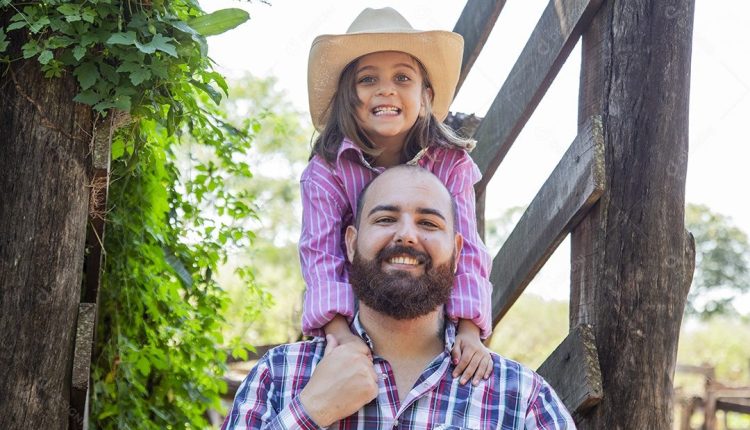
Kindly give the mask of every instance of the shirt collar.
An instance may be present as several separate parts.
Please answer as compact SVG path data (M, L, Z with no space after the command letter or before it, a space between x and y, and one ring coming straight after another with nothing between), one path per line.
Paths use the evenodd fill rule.
M353 142L348 138L344 138L337 153L336 159L337 165L345 153L351 153L356 158L365 166L371 169L378 169L377 167L371 166L365 157L363 151ZM430 146L421 150L410 160L405 164L412 165L421 165L420 162L428 152L432 152Z
M456 332L456 324L449 319L445 317L445 328L444 335L445 351L447 351L449 356L455 342ZM374 346L372 340L367 334L359 318L360 314L358 310L351 323L351 327L355 334L362 338L371 350L374 350Z

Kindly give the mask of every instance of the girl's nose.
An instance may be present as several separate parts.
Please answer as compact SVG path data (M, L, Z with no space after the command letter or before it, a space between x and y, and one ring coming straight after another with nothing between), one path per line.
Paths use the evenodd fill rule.
M391 95L395 93L395 86L390 83L383 83L379 88L377 94L382 96L386 96Z

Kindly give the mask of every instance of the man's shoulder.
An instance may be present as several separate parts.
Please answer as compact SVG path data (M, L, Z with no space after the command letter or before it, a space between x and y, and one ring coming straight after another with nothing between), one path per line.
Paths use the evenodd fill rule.
M520 362L507 358L495 352L490 351L493 360L494 368L493 374L495 378L499 378L504 379L506 383L511 380L515 380L525 385L535 385L544 382L543 378L536 372Z
M322 356L325 348L326 342L324 338L318 337L309 340L302 341L291 343L278 345L268 350L260 360L273 362L283 357L295 357L319 360Z

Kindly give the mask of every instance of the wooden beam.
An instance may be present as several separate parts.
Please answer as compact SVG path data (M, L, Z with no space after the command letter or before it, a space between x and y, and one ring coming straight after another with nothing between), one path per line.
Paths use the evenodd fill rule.
M96 315L96 303L79 303L73 362L70 400L69 421L69 428L74 429L82 429L85 415L86 417L86 402L88 395L90 376L90 366L92 357L92 353Z
M453 30L453 31L462 35L464 39L464 50L461 71L456 89L456 95L464 81L475 61L478 57L491 32L500 13L506 2L505 0L468 0Z
M486 116L474 137L479 142L472 155L484 176L476 186L477 196L483 193L490 179L547 90L576 43L583 29L587 28L590 21L601 4L601 0L554 0L549 3L533 31L527 43L492 104Z
M716 400L716 410L720 410L739 413L746 414L750 415L750 399L727 399L721 398Z
M493 323L496 324L508 310L568 233L594 204L604 191L604 145L600 117L593 117L574 141L561 160L535 197L494 259L490 280L493 284L492 303Z
M602 381L593 331L590 325L579 325L571 331L566 338L544 362L537 371L554 389L566 407L570 411L577 423L584 413L597 404L602 398L603 394Z

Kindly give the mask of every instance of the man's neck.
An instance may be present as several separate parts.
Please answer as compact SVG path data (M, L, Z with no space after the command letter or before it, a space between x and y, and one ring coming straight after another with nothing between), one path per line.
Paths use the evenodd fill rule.
M411 361L415 360L428 362L444 350L444 321L442 308L424 316L413 319L403 320L397 320L379 313L360 303L359 319L373 344L374 353L393 363L406 360Z

